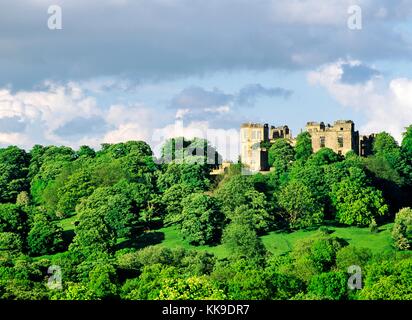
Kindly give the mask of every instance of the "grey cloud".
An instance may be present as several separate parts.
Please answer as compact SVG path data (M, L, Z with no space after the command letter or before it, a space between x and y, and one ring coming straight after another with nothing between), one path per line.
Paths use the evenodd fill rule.
M362 64L358 65L351 65L347 63L342 65L342 67L343 73L341 77L341 81L342 83L351 84L359 84L364 83L376 76L380 74L380 72L374 69Z
M216 88L209 90L199 87L190 87L183 90L173 98L169 106L174 109L190 109L191 111L198 110L204 110L205 108L212 109L230 104L234 104L236 106L253 106L259 97L278 97L286 99L292 95L293 91L279 87L265 87L260 84L250 84L241 88L237 93L231 94L226 93Z
M60 136L64 137L85 136L92 136L105 133L109 129L108 125L103 118L99 117L94 117L88 118L78 117L66 123L62 126L55 130L54 133Z
M278 87L272 88L268 88L264 87L260 84L250 84L240 90L236 98L236 102L241 105L253 105L256 103L256 99L263 96L272 97L277 97L288 98L292 95L293 91Z
M246 106L250 107L254 106L259 98L264 97L276 97L286 99L294 93L290 90L278 87L266 87L260 84L250 84L243 87L237 92L232 94L226 93L216 88L209 90L199 87L190 87L183 90L173 98L169 107L176 110L189 110L182 115L185 121L208 121L211 128L230 128L237 127L239 123L246 121L244 116L237 112L238 109ZM228 108L222 110L222 107Z
M216 88L211 91L206 90L200 87L190 87L183 90L171 100L171 108L182 109L198 109L211 108L220 106L228 104L233 98L233 96L225 93Z
M11 83L15 88L29 87L46 79L55 80L70 79L75 80L117 75L139 81L171 79L189 75L202 75L210 72L221 71L285 69L289 70L313 67L348 56L363 61L382 59L408 59L412 53L410 38L393 28L393 23L407 19L411 14L412 0L379 0L375 2L359 0L365 16L363 30L355 33L346 26L346 7L330 18L330 24L320 20L309 25L295 16L292 22L288 21L288 15L282 10L289 2L265 0L252 3L245 0L159 0L123 1L106 0L72 1L54 0L53 4L61 4L63 11L63 30L50 31L47 27L47 1L30 0L26 1L2 0L0 12L0 86ZM320 1L325 12L335 12L336 1L328 2ZM377 14L379 8L386 14ZM306 15L317 15L309 11Z
M17 133L25 131L26 125L20 118L15 116L16 117L8 117L0 118L0 133Z

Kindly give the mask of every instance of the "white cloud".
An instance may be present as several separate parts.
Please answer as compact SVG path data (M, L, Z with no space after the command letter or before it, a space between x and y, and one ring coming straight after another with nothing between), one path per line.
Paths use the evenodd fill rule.
M193 121L185 125L182 120L177 120L174 124L170 124L162 128L155 129L151 140L152 141L154 153L158 156L160 156L161 147L166 140L175 137L183 137L190 139L195 137L207 139L213 147L215 147L225 160L237 161L239 153L239 129L218 129L210 128L210 125L208 121Z
M401 141L404 128L412 123L412 79L404 78L398 78L387 80L379 75L372 78L364 83L350 84L341 82L341 78L343 74L342 65L346 63L359 64L359 61L345 61L341 60L334 63L325 65L321 67L317 70L308 74L308 80L311 84L325 87L331 96L344 106L356 109L364 114L367 120L360 128L361 133L369 133L385 131L389 132L399 141Z
M85 94L85 90L77 83L71 82L65 85L58 85L50 82L40 91L24 91L13 93L8 89L0 89L0 120L7 121L8 126L3 131L0 126L0 146L15 145L29 149L35 144L53 145L65 145L77 148L82 145L88 145L98 149L101 143L117 143L132 140L142 140L150 143L158 156L161 147L165 140L173 137L184 136L188 138L199 137L208 139L219 151L225 159L236 160L239 153L239 146L238 129L211 129L209 121L192 121L184 126L182 121L159 128L158 115L150 108L141 104L114 104L107 108L103 108L99 106L95 97ZM219 106L208 112L221 113L226 113L231 109L227 106ZM182 116L190 110L177 110L177 116ZM20 125L13 128L14 122Z

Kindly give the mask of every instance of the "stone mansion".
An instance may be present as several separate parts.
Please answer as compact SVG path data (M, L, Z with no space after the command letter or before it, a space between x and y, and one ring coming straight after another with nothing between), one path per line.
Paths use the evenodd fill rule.
M311 135L313 152L317 152L320 149L326 147L331 149L337 153L344 155L350 151L352 151L361 156L366 156L370 154L374 135L362 136L356 131L354 122L350 120L338 120L332 125L321 122L308 122L306 126L306 131ZM271 144L277 139L286 139L294 146L295 140L292 136L290 129L286 126L277 127L266 124L250 123L245 123L241 125L240 134L241 146L241 160L252 172L265 171L270 171L268 159L268 150Z

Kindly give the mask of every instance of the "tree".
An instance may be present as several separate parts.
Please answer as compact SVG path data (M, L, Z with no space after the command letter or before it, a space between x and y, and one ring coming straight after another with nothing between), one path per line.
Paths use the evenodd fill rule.
M30 160L30 156L25 151L14 146L9 147L4 149L0 149L0 203L15 202L18 194L23 191L28 190L29 185L28 174L28 169Z
M342 300L346 296L347 292L347 277L346 273L342 272L329 272L316 275L311 279L308 288L309 292L323 299L338 300Z
M193 138L192 140L188 140L183 137L168 139L162 147L161 156L161 163L169 163L173 162L183 164L181 163L192 164L199 164L211 166L216 166L222 162L222 158L214 147L211 146L208 140L200 138Z
M16 233L25 238L27 231L27 214L22 209L19 205L9 204L0 204L0 232L11 232Z
M75 252L79 252L88 258L102 252L109 252L113 250L115 243L115 233L114 231L105 220L105 211L104 213L100 207L96 209L87 209L82 212L79 218L79 222L75 229L75 236L72 243L69 248L71 250Z
M16 204L20 206L28 206L30 203L30 199L29 195L27 191L23 191L19 193L16 199Z
M182 164L173 162L168 164L166 170L158 177L157 185L160 191L164 191L169 188L177 184L183 183L189 186L194 189L199 190L206 190L209 185L208 174L209 176L209 170L206 165L200 164L190 164L184 163Z
M111 264L99 262L92 269L89 274L88 289L90 296L94 299L106 299L113 298L117 296L117 277L115 268Z
M269 155L269 165L275 168L276 171L280 174L285 173L295 158L295 149L291 146L290 142L285 139L277 139L271 146L268 151Z
M62 229L57 226L44 215L36 214L33 220L32 226L28 234L27 241L29 249L31 255L42 255L54 253L58 249L62 242Z
M301 182L300 181L292 180L283 188L281 190L278 196L278 201L279 205L283 211L286 219L288 221L290 228L303 228L310 227L322 222L323 216L323 209L321 204L317 201L312 192L311 189Z
M23 249L23 244L21 238L18 234L11 232L0 232L0 257L11 256L21 254L21 253Z
M214 193L216 197L220 202L222 206L222 210L228 218L232 212L239 206L244 204L248 204L249 200L246 196L247 192L254 190L254 186L252 181L249 176L237 175L233 175L229 180L223 180Z
M91 148L88 146L81 146L77 152L76 153L77 157L85 157L94 158L96 156L96 152Z
M350 266L356 265L362 267L360 268L365 268L367 264L372 258L372 251L368 248L360 248L350 245L345 247L344 247L337 252L336 257L336 264L339 270L346 272Z
M148 265L143 267L140 274L138 278L129 279L123 284L121 291L121 298L129 300L154 300L159 298L160 292L163 288L163 285L166 279L172 279L177 278L181 276L178 269L172 266L163 265L158 263L156 264Z
M183 183L179 183L174 185L167 189L163 194L161 199L162 203L165 207L166 213L165 222L169 222L174 223L179 218L182 211L182 200L187 196L196 191L191 188L187 184Z
M343 160L343 157L334 152L332 149L328 148L321 148L320 150L310 156L308 160L307 165L311 165L318 166L326 165L341 161Z
M376 262L367 266L365 283L363 288L359 294L359 299L374 300L412 300L412 279L411 275L412 265L412 259L403 259L405 260L395 261L389 260Z
M314 237L302 239L296 242L291 253L292 263L285 271L294 275L306 282L309 282L314 275L324 272L329 272L336 264L336 256L338 251L342 248L347 245L347 242L339 238L321 235L312 236Z
M72 214L75 212L75 208L78 202L83 198L88 196L93 193L95 187L92 182L91 174L85 170L79 170L72 174L58 191L60 197L57 206L57 215L62 217L63 216L67 216Z
M228 299L239 300L267 300L272 298L272 287L268 275L262 267L262 261L256 261L244 258L227 261L221 261L216 267L211 278L220 283L227 293Z
M193 276L186 279L178 278L168 278L163 281L162 287L159 293L159 300L222 300L226 299L226 295L215 284L211 282L209 278L205 276Z
M258 208L252 208L246 205L242 205L238 207L230 218L234 223L241 224L247 224L258 233L262 234L261 233L269 231L270 227L272 226L273 220L272 216L270 215L264 207Z
M402 151L406 156L408 159L412 159L412 125L409 125L406 129L406 130L403 134L403 138L401 146L402 150Z
M260 239L257 235L255 230L248 224L243 224L232 222L225 229L222 238L222 243L229 251L231 257L235 260L243 257L248 259L257 260L261 259L266 253L266 250Z
M80 215L85 211L98 211L102 214L106 224L113 230L118 238L124 237L129 238L132 236L137 226L140 212L146 208L148 200L150 196L150 189L148 189L146 185L137 183L129 183L125 180L121 180L115 185L111 187L101 187L96 189L90 196L77 206L77 211Z
M412 208L403 208L396 214L395 223L393 227L392 233L392 237L394 241L396 247L400 250L408 250L412 248Z
M388 212L388 208L382 195L382 192L368 185L367 177L361 169L357 168L350 168L350 176L344 179L340 182L332 186L331 198L333 203L336 208L336 217L339 222L351 225L367 226L377 219L379 216L383 216Z
M387 156L399 150L399 146L395 139L388 133L386 132L382 132L378 134L375 137L373 144L373 153L378 156Z
M312 150L312 142L310 134L307 132L303 132L298 135L296 139L296 143L295 150L296 154L295 155L296 160L301 160L305 161L309 158L313 151Z
M179 225L180 231L184 238L188 240L191 243L198 245L203 245L216 241L220 236L223 217L219 209L216 200L212 197L198 192L187 197L183 201L183 208Z

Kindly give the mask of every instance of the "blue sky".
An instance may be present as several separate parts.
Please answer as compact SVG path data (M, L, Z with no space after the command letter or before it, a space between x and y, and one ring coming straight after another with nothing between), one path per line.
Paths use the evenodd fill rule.
M3 0L0 5L0 146L18 145L29 149L34 144L63 144L75 147L85 144L98 148L101 143L143 139L155 148L166 138L177 135L226 135L232 152L221 151L226 158L236 159L237 131L243 121L265 122L275 125L288 124L296 136L309 120L331 122L338 119L353 119L361 133L388 131L399 140L404 127L412 123L412 0L261 0L252 2L244 0L91 0L87 1L33 0L17 1ZM62 30L51 30L46 26L50 16L47 11L50 5L59 5L62 11ZM348 29L348 7L358 5L362 15L362 30Z

